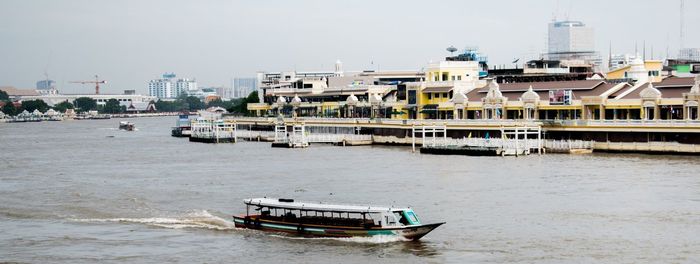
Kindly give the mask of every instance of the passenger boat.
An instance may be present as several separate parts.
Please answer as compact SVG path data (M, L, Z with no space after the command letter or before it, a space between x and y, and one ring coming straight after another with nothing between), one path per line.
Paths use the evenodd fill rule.
M235 226L239 228L259 229L265 231L282 232L314 237L348 237L385 235L402 237L409 240L417 240L444 223L422 224L412 209L407 207L403 208L367 206L296 202L291 199L252 198L243 200L246 205L246 214L233 216Z
M182 112L178 117L178 119L175 127L172 127L171 131L171 135L174 137L190 137L191 135L191 121L189 118L189 113L187 112Z
M131 122L124 121L120 121L119 126L119 128L120 130L133 131L134 129L135 128L133 123Z

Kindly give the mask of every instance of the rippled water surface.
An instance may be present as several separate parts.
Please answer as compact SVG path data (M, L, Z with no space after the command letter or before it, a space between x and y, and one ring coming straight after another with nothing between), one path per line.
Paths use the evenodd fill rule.
M411 153L409 148L376 146L348 147L314 145L306 149L272 149L270 143L200 144L169 136L169 128L175 121L175 117L134 119L138 132L116 131L119 120L72 121L17 124L0 124L0 262L10 261L35 263L154 262L216 263L225 262L309 263L348 262L424 263L507 262L537 263L588 262L625 263L655 262L664 263L699 263L700 256L700 156L614 155L607 154L506 157L431 156ZM234 228L230 215L245 212L241 199L260 196L289 197L299 200L405 206L412 206L424 222L448 222L417 242L407 242L388 237L349 239L319 239L299 238Z

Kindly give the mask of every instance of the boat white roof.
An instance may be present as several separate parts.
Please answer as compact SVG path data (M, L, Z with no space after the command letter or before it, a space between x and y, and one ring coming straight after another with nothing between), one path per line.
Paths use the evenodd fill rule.
M243 200L245 204L256 206L260 206L278 208L283 208L297 210L322 211L331 212L369 213L375 213L391 211L396 211L407 210L410 208L381 207L373 206L334 204L328 204L317 202L293 201L295 202L281 202L276 198L252 198Z

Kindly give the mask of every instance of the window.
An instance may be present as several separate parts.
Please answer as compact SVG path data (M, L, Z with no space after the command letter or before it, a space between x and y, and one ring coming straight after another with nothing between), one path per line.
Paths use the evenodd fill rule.
M428 94L428 100L431 100L432 98L432 93L428 93L427 96Z
M448 93L443 93L443 98L448 98Z
M458 75L457 78L457 80L461 80L461 75Z
M416 104L416 90L409 90L408 93L408 104Z
M309 83L304 83L303 86L303 88L313 88L313 84Z
M455 76L451 76L451 80L453 81L456 80Z

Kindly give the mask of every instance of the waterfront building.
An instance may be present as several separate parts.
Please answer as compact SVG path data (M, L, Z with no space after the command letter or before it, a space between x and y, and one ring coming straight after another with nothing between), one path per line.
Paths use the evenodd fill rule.
M635 56L623 65L610 72L607 80L597 76L583 80L535 82L499 83L479 77L479 64L473 61L444 61L428 64L423 72L402 72L403 76L415 80L384 84L379 79L390 76L390 72L380 72L349 74L341 77L332 72L320 73L299 77L296 72L274 74L274 80L261 87L264 92L264 102L257 104L249 104L247 108L260 116L265 115L348 117L361 117L409 119L516 120L541 120L580 121L592 120L624 122L667 120L698 120L698 102L700 98L700 77L660 76L661 61L644 61Z
M405 103L407 94L405 83L420 80L425 77L423 73L416 71L386 71L378 72L374 71L352 72L343 71L341 62L337 62L333 71L315 71L299 72L295 71L283 72L262 72L258 73L260 103L248 105L248 109L259 115L276 115L281 113L287 115L344 117L377 116L387 116L401 111L395 108ZM478 69L474 75L478 77Z
M0 87L0 90L7 92L11 99L15 101L30 100L42 100L50 106L53 106L64 101L72 102L78 98L85 97L94 99L98 105L104 105L109 99L115 99L120 102L132 102L136 103L143 102L147 103L156 100L157 98L153 96L149 96L128 92L131 90L125 90L125 94L59 94L40 94L32 89L16 89L12 87Z
M28 96L36 96L41 95L34 89L19 89L15 87L11 86L1 86L0 90L6 92L10 100L14 101L21 100L23 97Z

